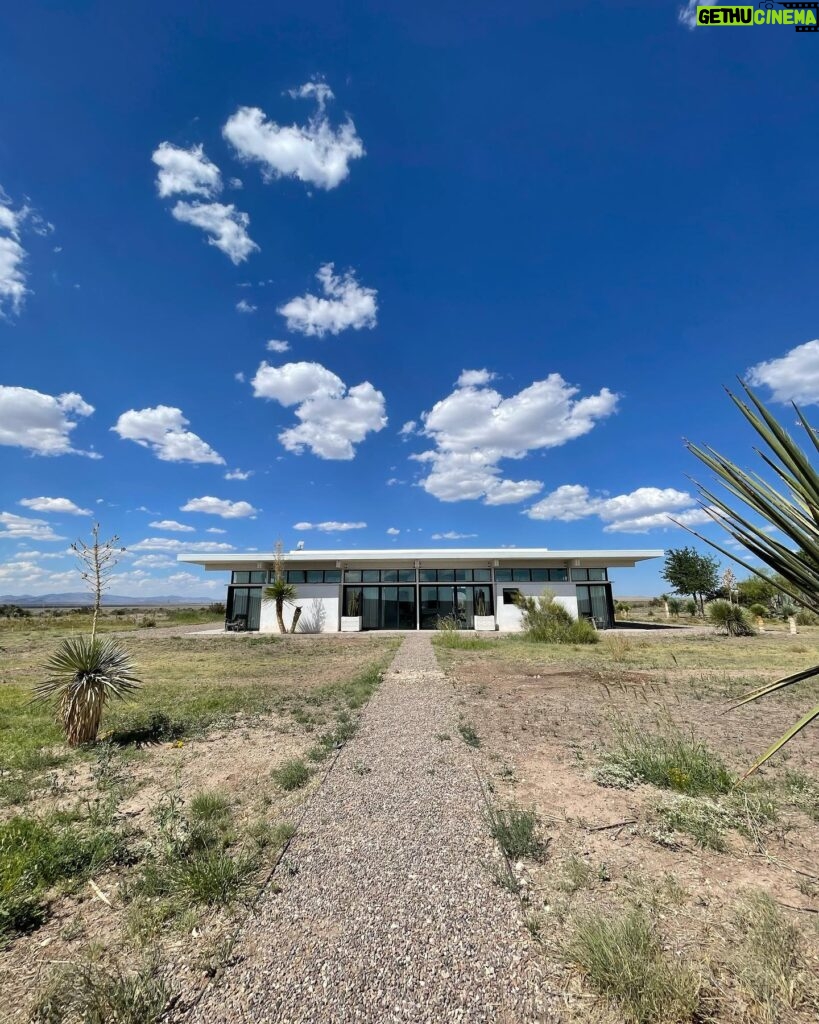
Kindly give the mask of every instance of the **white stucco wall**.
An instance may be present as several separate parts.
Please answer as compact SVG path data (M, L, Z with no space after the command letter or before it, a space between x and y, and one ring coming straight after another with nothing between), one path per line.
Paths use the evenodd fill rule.
M297 587L298 596L294 604L285 604L283 617L286 627L289 631L296 605L302 608L302 614L296 632L337 632L339 627L339 584L302 584ZM275 601L262 598L260 621L260 633L275 633L279 631L275 611Z
M526 583L509 582L505 583L496 583L495 604L498 629L502 631L521 631L521 610L515 605L507 605L503 603L503 589L516 589L525 596L538 597L547 589L555 594L557 602L564 606L575 619L578 615L578 609L576 595L576 589L574 583Z

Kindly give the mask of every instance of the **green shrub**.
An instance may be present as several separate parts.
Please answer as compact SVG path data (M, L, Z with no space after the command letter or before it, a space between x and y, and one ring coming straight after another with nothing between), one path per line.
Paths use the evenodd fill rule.
M593 625L585 619L575 619L562 604L557 601L553 592L546 590L537 598L520 595L516 601L522 612L522 626L527 638L534 642L568 644L589 644L599 642L599 637Z
M686 965L675 962L663 952L662 943L651 921L642 910L635 909L618 914L591 913L579 919L566 951L569 958L581 968L593 988L611 1000L618 1006L623 1021L629 1024L669 1024L693 1020L699 1004L700 981L692 969Z
M766 606L760 603L754 603L748 608L748 612L752 615L761 618L767 618L770 614L770 609Z
M473 725L467 722L461 722L458 727L459 732L462 738L467 745L473 748L479 748L481 745L481 740Z
M499 844L507 856L513 859L524 857L536 857L542 847L537 837L538 820L534 810L526 810L512 806L508 808L493 807L488 810L490 833Z
M801 608L795 613L795 618L798 625L809 626L819 624L819 617L816 613L805 608Z
M280 788L286 791L291 791L303 787L309 779L310 773L306 764L301 759L292 759L285 762L271 773L274 781Z
M754 631L748 620L744 610L740 605L723 600L716 600L709 603L706 607L706 616L709 622L714 625L717 631L733 637L754 635Z
M680 796L658 806L656 812L664 828L691 835L700 847L722 852L726 849L724 834L735 823L729 811L708 798L696 798L685 796ZM662 841L667 845L667 835Z
M603 764L615 766L639 781L691 795L728 793L734 783L734 778L720 757L703 743L674 730L652 733L636 727L622 727L618 730L616 746L604 755Z

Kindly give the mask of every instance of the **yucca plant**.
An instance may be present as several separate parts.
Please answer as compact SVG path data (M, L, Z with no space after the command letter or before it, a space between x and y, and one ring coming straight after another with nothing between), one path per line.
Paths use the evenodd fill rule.
M756 473L744 471L709 446L699 447L687 441L687 449L713 471L728 493L741 503L736 507L707 488L698 485L704 509L732 538L777 573L773 578L763 574L758 568L716 543L693 531L696 536L779 589L788 600L819 614L819 476L809 457L745 383L739 381L750 403L728 391L730 398L764 442L766 450L754 449L783 486L780 491ZM757 688L744 695L734 708L819 675L819 664ZM818 703L806 713L751 766L745 777L754 772L819 715ZM792 404L808 442L819 452L819 438L801 410ZM785 537L784 542L767 532L771 526ZM754 512L763 522L758 526L747 517Z
M288 582L284 571L281 541L276 541L274 568L274 577L272 582L264 591L264 598L274 600L277 620L280 633L287 633L283 615L284 604L294 602L297 597L297 589L295 585ZM302 609L296 606L290 632L295 633Z
M141 683L134 674L134 667L128 654L112 637L78 636L64 639L46 664L49 678L34 688L34 700L44 702L57 701L57 720L63 729L69 745L74 747L96 741L103 711L112 698L127 698Z
M723 631L729 636L733 637L754 635L754 631L747 619L744 610L738 605L733 605L729 601L718 599L706 605L706 617L715 627L717 631Z

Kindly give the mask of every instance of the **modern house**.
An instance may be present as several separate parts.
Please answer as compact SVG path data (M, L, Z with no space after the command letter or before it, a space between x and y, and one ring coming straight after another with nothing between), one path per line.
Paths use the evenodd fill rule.
M538 596L548 587L573 616L592 619L600 630L614 626L611 569L634 567L637 562L663 556L663 550L551 550L544 548L458 549L298 550L281 553L281 569L297 589L296 605L302 608L298 632L328 632L389 629L412 630L436 628L439 618L452 617L462 629L514 631L521 629L521 613L515 601L518 594ZM277 556L274 552L230 554L204 552L177 555L180 562L199 565L210 571L231 571L226 604L226 620L251 631L278 632L274 602L263 597L264 586L272 581ZM285 624L289 628L295 607L285 606Z

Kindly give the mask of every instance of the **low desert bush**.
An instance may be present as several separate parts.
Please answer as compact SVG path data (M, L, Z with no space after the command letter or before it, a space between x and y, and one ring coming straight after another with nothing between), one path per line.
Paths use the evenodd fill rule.
M754 630L748 620L744 609L738 605L724 600L716 600L709 603L706 607L706 616L709 622L714 626L717 631L733 637L754 635Z
M285 762L277 768L273 770L271 774L274 781L280 788L286 791L291 791L303 787L309 779L310 773L306 764L300 759L292 759Z
M479 748L481 745L481 740L473 725L467 722L461 722L458 727L459 732L462 738L467 745L474 748Z
M520 595L517 602L522 612L523 631L528 639L535 642L566 644L591 644L599 642L599 637L593 625L585 619L576 619L556 599L554 593L546 589L538 598Z
M488 814L490 833L499 844L507 856L513 859L524 857L536 857L541 849L541 844L537 836L538 820L534 811L511 806L507 808L497 807L490 807Z
M673 729L660 732L650 732L634 726L620 726L615 746L604 755L602 763L620 768L626 777L631 776L640 781L694 796L704 794L713 795L729 792L734 782L734 778L720 757L702 742Z

